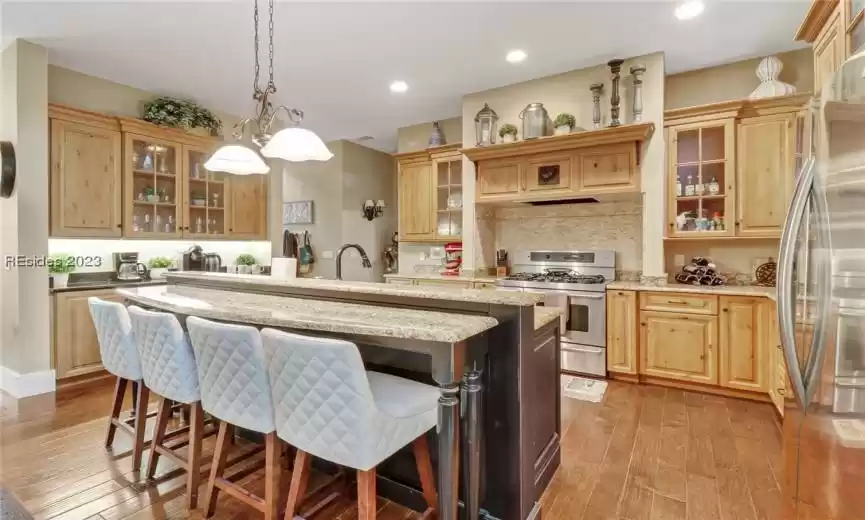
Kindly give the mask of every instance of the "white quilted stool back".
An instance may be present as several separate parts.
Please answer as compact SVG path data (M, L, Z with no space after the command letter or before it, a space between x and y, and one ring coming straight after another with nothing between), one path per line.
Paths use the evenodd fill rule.
M131 327L130 318L125 306L120 303L102 300L95 297L89 297L88 302L91 315L96 331L103 365L108 372L125 379L137 381L142 379L142 371L137 350L131 334Z
M267 364L275 413L276 430L279 437L299 449L320 458L345 466L364 471L369 470L434 426L437 418L438 388L390 375L366 371L356 345L346 341L302 336L271 329L263 329L261 333Z
M200 395L196 364L192 349L179 322L173 314L146 310L131 305L128 309L132 326L132 333L139 353L144 383L153 392L160 396L181 403L188 404L200 401Z
M274 431L273 407L262 345L259 332L255 327L218 323L195 317L188 317L186 323L196 360L203 409L220 420L250 430L266 434Z

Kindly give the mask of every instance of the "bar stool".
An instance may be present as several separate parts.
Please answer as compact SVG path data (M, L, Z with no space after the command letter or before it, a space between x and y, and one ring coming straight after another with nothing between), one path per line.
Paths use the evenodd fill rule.
M204 421L201 405L197 370L192 349L179 322L173 314L148 311L132 305L128 309L132 327L132 334L138 350L144 384L155 394L160 397L160 401L147 469L147 479L153 479L160 454L166 456L187 472L187 508L196 509L200 482L201 458ZM191 411L188 429L184 427L166 434L171 413L172 401L190 405ZM173 451L187 444L187 441L167 446L165 441L188 431L188 456L184 458Z
M275 432L273 409L261 340L258 330L253 327L218 323L195 317L188 317L186 323L196 360L203 409L220 421L213 461L207 486L205 515L209 518L214 514L219 491L221 490L264 513L265 520L276 520L278 512L281 470L280 463L282 444ZM224 477L234 426L265 435L265 491L263 499Z
M357 470L358 520L374 520L376 516L376 466L401 448L412 442L424 496L428 505L427 514L435 511L437 496L425 433L437 424L438 389L424 384L386 374L366 371L356 345L346 341L302 336L271 329L262 329L261 335L267 361L268 374L274 406L277 435L297 449L285 516L286 520L294 519L300 500L305 494L312 456Z
M118 428L133 437L132 471L139 471L143 453L146 444L144 440L149 394L149 390L142 382L142 371L137 350L131 334L130 318L125 306L117 302L105 301L95 297L89 297L88 303L94 326L96 330L103 366L107 371L117 377L113 401L105 443L106 450L111 448ZM132 382L133 413L134 417L128 420L119 419L127 387ZM131 420L135 426L128 425Z

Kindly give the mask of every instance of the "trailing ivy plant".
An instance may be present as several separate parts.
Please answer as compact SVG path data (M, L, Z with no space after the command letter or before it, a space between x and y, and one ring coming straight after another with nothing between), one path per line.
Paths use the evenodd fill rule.
M145 103L143 119L157 125L183 129L189 129L199 127L209 129L212 135L218 135L223 123L209 110L198 105L191 101L184 100L167 97L160 97Z

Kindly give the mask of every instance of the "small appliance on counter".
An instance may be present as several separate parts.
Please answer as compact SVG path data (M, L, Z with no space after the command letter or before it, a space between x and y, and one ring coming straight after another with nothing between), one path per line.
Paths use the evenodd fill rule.
M215 253L204 253L201 247L197 245L193 245L190 249L183 253L181 263L183 271L200 271L217 272L221 271L222 265L221 257Z
M458 276L460 272L462 260L462 250L463 252L462 242L453 242L445 244L445 259L444 257L445 267L441 275L454 276Z
M149 270L145 264L138 262L139 253L135 252L115 252L113 255L116 279L122 281L141 281L149 278Z

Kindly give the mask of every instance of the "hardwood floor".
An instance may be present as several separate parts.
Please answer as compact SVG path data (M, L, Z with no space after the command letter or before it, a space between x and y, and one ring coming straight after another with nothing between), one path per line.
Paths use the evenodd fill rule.
M563 424L562 465L543 498L543 520L618 519L669 520L758 520L777 519L781 502L779 483L783 476L780 432L775 425L771 408L767 405L655 387L611 382L602 404L563 399ZM185 475L163 458L159 464L156 483L141 485L131 469L129 438L118 433L114 452L106 452L102 447L112 388L107 386L74 394L38 397L18 402L0 393L0 480L38 519L91 520L188 518L184 496ZM223 494L218 501L216 519L258 518L260 514ZM356 505L348 498L342 498L313 519L351 520L357 518ZM377 503L379 520L406 520L419 518L419 514L380 498ZM263 470L242 480L256 492L263 493ZM204 461L209 461L215 439L206 439ZM283 497L287 496L288 475L282 476ZM201 519L199 511L190 516Z
M780 515L782 466L781 433L775 422L769 405L657 387L610 383L602 404L567 399L563 400L563 420L562 465L542 499L543 520L617 519L652 520L776 520Z

